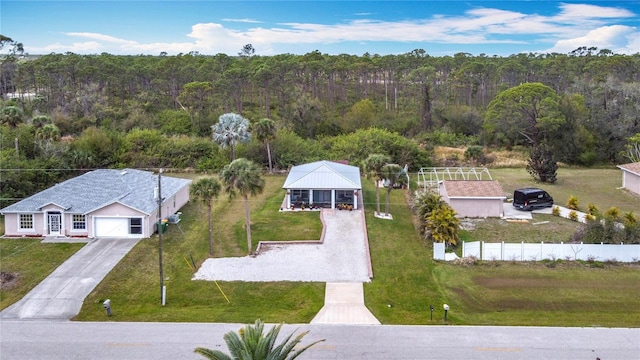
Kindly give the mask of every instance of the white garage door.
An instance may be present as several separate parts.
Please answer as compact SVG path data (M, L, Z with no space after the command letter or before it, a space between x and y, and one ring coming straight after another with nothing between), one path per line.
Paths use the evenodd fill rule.
M129 218L97 218L95 222L95 237L129 237Z

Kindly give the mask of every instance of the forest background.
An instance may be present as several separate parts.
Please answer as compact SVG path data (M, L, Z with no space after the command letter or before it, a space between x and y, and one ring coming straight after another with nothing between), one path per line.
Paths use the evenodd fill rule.
M71 53L30 56L21 53L21 44L2 36L2 47L10 51L2 59L0 78L0 144L1 208L51 185L94 168L162 168L183 171L217 172L230 161L229 152L212 141L212 127L223 113L238 113L253 123L267 117L275 122L276 132L269 140L275 169L286 170L293 165L318 160L346 160L358 166L371 153L389 154L393 163L408 165L412 171L432 165L464 165L464 160L490 164L492 150L505 149L525 152L541 143L552 149L558 161L568 165L603 166L630 162L626 151L635 135L640 133L640 55L619 55L605 49L581 47L568 54L519 54L503 57L458 53L452 56L433 57L420 48L402 55L328 55L316 51L302 55L254 56L250 45L241 48L238 56L190 54L149 56L79 55ZM482 148L482 154L450 164L439 164L432 154L435 146ZM268 161L266 145L253 136L250 142L236 146L236 157L245 157L267 167Z

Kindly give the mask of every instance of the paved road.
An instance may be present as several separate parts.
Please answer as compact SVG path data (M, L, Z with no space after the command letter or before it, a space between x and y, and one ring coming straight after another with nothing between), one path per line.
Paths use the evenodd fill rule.
M85 298L111 270L135 245L140 239L100 239L91 241L61 265L31 291L19 301L0 312L0 319L70 319L78 314Z
M544 359L625 360L636 360L640 358L640 329L508 327L424 326L308 325L285 325L280 338L296 330L300 331L311 330L301 344L321 339L326 339L304 354L303 359L504 359L540 360ZM228 351L222 339L225 332L238 330L241 326L236 324L180 323L85 323L65 321L29 321L5 320L0 323L0 358L4 360L39 359L90 359L94 360L111 359L156 359L203 359L192 351L199 346Z

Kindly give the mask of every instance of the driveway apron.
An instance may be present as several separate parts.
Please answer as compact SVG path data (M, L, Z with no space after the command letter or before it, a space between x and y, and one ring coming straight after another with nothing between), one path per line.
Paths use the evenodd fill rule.
M136 244L140 239L103 239L94 240L90 242L56 269L45 279L19 301L0 312L0 319L54 319L65 320L70 319L78 314L85 298L97 285Z

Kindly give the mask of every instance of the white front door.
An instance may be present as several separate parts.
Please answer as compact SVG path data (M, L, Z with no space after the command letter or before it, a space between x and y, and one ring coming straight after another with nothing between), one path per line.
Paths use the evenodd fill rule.
M60 235L61 231L61 214L59 213L52 212L48 213L48 231L49 235Z

